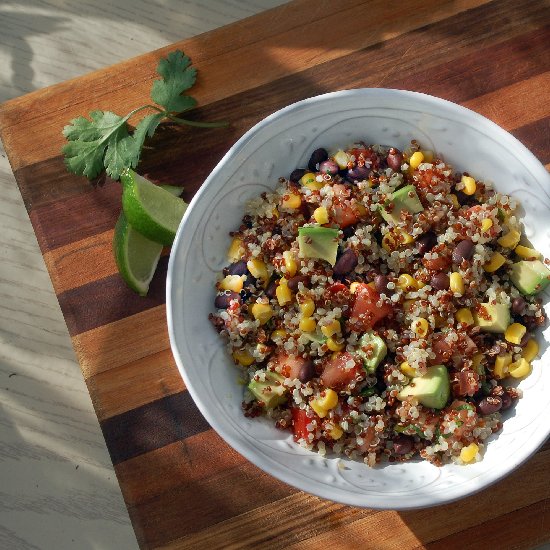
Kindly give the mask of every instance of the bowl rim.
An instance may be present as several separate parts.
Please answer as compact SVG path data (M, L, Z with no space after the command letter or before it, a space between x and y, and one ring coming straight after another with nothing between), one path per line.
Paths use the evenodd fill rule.
M356 96L362 98L375 97L380 94L400 98L408 98L427 103L434 103L457 114L462 114L482 124L496 134L499 140L506 142L527 157L534 177L538 179L547 179L550 183L550 175L536 156L513 135L488 118L468 108L448 100L428 94L408 90L384 88L354 88L325 93L309 97L290 104L270 114L251 127L230 147L205 180L191 201L177 231L172 250L177 249L190 222L190 214L205 192L211 181L215 179L229 161L233 157L259 132L278 118L315 103L334 98L344 98ZM245 458L263 471L295 488L325 499L329 499L326 495L309 487L308 479L290 475L285 467L274 469L260 460L254 452L240 443L239 438L225 431L195 390L188 377L179 352L175 330L172 298L175 266L175 254L170 253L166 284L166 308L168 331L171 349L179 372L197 407L210 425L224 441ZM330 500L347 505L382 510L410 510L426 508L453 502L472 495L485 489L504 478L534 455L550 436L550 427L545 434L539 436L535 443L524 447L526 450L500 469L483 473L483 485L470 487L467 491L448 497L437 494L424 501L420 495L417 505L399 505L390 507L370 502L360 502L362 497L368 500L368 489L361 497L350 493L351 499L331 497Z

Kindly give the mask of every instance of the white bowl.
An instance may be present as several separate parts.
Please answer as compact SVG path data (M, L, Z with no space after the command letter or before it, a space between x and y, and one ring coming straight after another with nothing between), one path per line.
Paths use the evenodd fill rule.
M435 150L456 169L494 183L497 189L518 198L525 211L525 233L536 248L550 258L550 177L542 165L520 142L489 120L467 109L441 99L418 93L385 89L355 89L326 94L301 101L270 115L247 132L227 153L213 171L192 201L179 229L171 254L167 284L167 313L171 345L178 367L187 387L204 417L228 444L261 469L294 487L322 497L350 505L382 509L410 509L442 504L471 494L502 478L532 455L550 434L550 375L549 354L544 343L542 359L534 361L532 374L519 384L525 395L508 414L502 431L490 440L482 461L468 466L446 465L440 468L423 461L381 465L371 469L362 463L336 457L323 458L294 444L290 433L277 430L266 419L246 419L241 411L242 387L237 384L238 373L227 354L225 345L207 319L213 308L217 275L226 264L226 253L230 240L228 233L240 225L245 201L276 186L278 176L287 176L294 168L305 166L314 148L352 144L357 139L404 148L415 138L425 147ZM544 340L549 341L550 329L545 329Z

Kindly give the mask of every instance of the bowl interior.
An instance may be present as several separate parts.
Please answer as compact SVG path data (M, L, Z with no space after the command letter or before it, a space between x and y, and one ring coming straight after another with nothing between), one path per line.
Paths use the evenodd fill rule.
M184 218L171 253L167 291L168 322L172 349L182 376L198 407L212 426L230 445L263 470L302 490L347 504L375 508L406 509L434 505L460 498L495 482L530 456L548 437L550 421L550 371L546 343L542 345L542 358L535 361L533 373L519 384L525 395L508 415L503 430L492 439L481 462L465 467L450 465L439 468L422 461L384 465L371 469L361 463L337 457L322 458L295 445L289 433L278 431L265 420L245 418L241 411L242 387L237 384L238 372L225 350L225 346L208 321L215 295L214 286L218 274L225 265L230 231L239 226L246 200L275 187L278 177L287 176L294 168L306 165L311 151L322 146L329 149L350 144L358 140L404 148L415 138L424 148L436 151L457 170L466 170L476 177L493 182L498 191L511 194L520 201L523 209L525 233L535 247L550 258L550 177L538 160L512 136L480 115L451 103L427 95L394 90L364 89L338 92L309 99L290 106L264 119L237 142L214 170L192 202ZM548 343L550 332L546 328L543 339Z

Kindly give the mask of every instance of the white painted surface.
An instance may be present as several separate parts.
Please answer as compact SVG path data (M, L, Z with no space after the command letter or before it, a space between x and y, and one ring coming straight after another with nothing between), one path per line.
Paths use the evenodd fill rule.
M29 220L4 151L0 144L0 543L0 549L117 549L136 548L137 544L89 396L73 351L67 330ZM0 102L181 40L284 3L280 0L207 0L202 2L166 0L81 1L71 0L3 0L0 5Z

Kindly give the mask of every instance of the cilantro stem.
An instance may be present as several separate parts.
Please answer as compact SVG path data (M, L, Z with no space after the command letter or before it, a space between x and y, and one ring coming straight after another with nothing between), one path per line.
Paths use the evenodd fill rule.
M167 113L166 115L168 119L172 120L172 121L182 125L186 125L194 127L208 128L227 127L229 126L229 123L224 121L220 122L207 122L193 121L177 117L171 114Z

